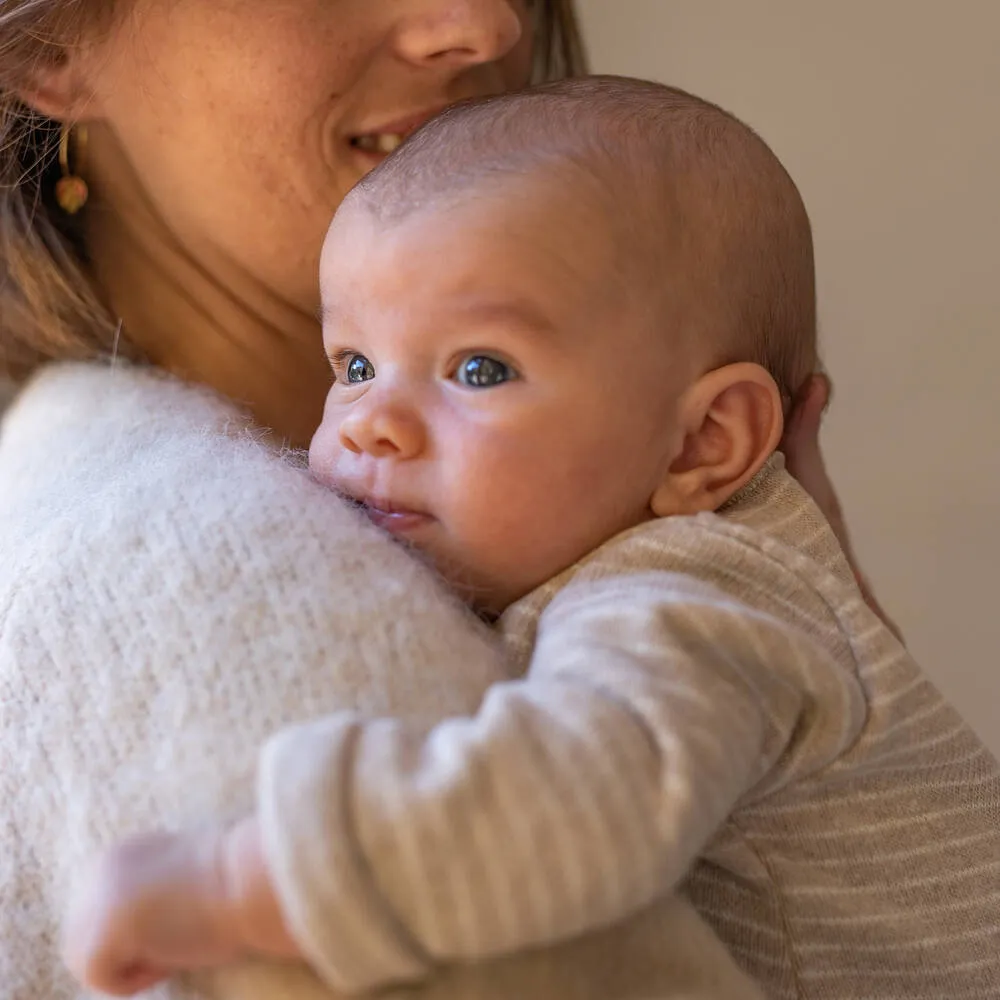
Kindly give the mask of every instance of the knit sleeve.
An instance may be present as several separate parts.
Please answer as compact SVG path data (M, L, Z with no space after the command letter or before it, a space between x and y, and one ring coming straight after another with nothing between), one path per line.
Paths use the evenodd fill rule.
M672 889L736 805L775 786L785 761L824 763L843 748L844 719L859 693L808 637L684 575L653 573L566 587L542 615L531 666L524 680L493 686L476 715L424 729L396 721L337 716L283 731L265 748L260 775L260 815L268 860L290 927L316 969L332 986L353 992L419 979L436 964L469 961L550 943L618 922Z

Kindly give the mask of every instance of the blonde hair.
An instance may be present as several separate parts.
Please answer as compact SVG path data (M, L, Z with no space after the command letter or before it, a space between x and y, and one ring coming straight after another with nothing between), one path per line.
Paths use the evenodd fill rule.
M106 357L115 341L116 323L88 275L85 247L77 227L53 203L52 194L58 175L59 124L33 111L16 96L39 67L59 64L70 45L112 25L123 5L112 0L0 0L0 374L21 380L46 361ZM541 82L585 72L584 54L572 0L538 0L535 76ZM119 347L125 355L135 354L126 336Z
M58 124L36 113L18 100L16 93L40 66L60 64L67 45L110 22L115 13L114 0L92 0L69 3L58 0L0 0L0 373L19 380L44 360L96 356L108 349L114 331L112 321L87 277L78 237L50 201L57 173Z

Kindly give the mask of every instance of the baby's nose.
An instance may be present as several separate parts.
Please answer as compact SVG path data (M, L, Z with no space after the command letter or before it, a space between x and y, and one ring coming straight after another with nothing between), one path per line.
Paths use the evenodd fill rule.
M391 458L401 460L413 458L421 453L426 443L426 433L423 423L413 410L393 404L364 405L364 401L360 401L340 424L340 444L347 450L357 454L366 454L376 458Z

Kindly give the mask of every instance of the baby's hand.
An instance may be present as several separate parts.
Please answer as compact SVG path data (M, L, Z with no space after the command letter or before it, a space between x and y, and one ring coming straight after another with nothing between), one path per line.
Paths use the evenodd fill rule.
M178 972L226 963L235 959L242 948L236 923L228 905L223 867L224 831L194 834L155 834L134 838L109 851L93 868L69 912L64 931L64 956L70 970L83 986L116 996L131 996Z

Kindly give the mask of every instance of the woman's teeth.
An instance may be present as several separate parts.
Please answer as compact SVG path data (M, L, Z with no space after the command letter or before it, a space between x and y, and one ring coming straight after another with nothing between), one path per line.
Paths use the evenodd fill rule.
M359 136L352 140L356 147L364 151L388 155L394 153L404 142L406 136L399 134L380 133L382 134L365 135Z

